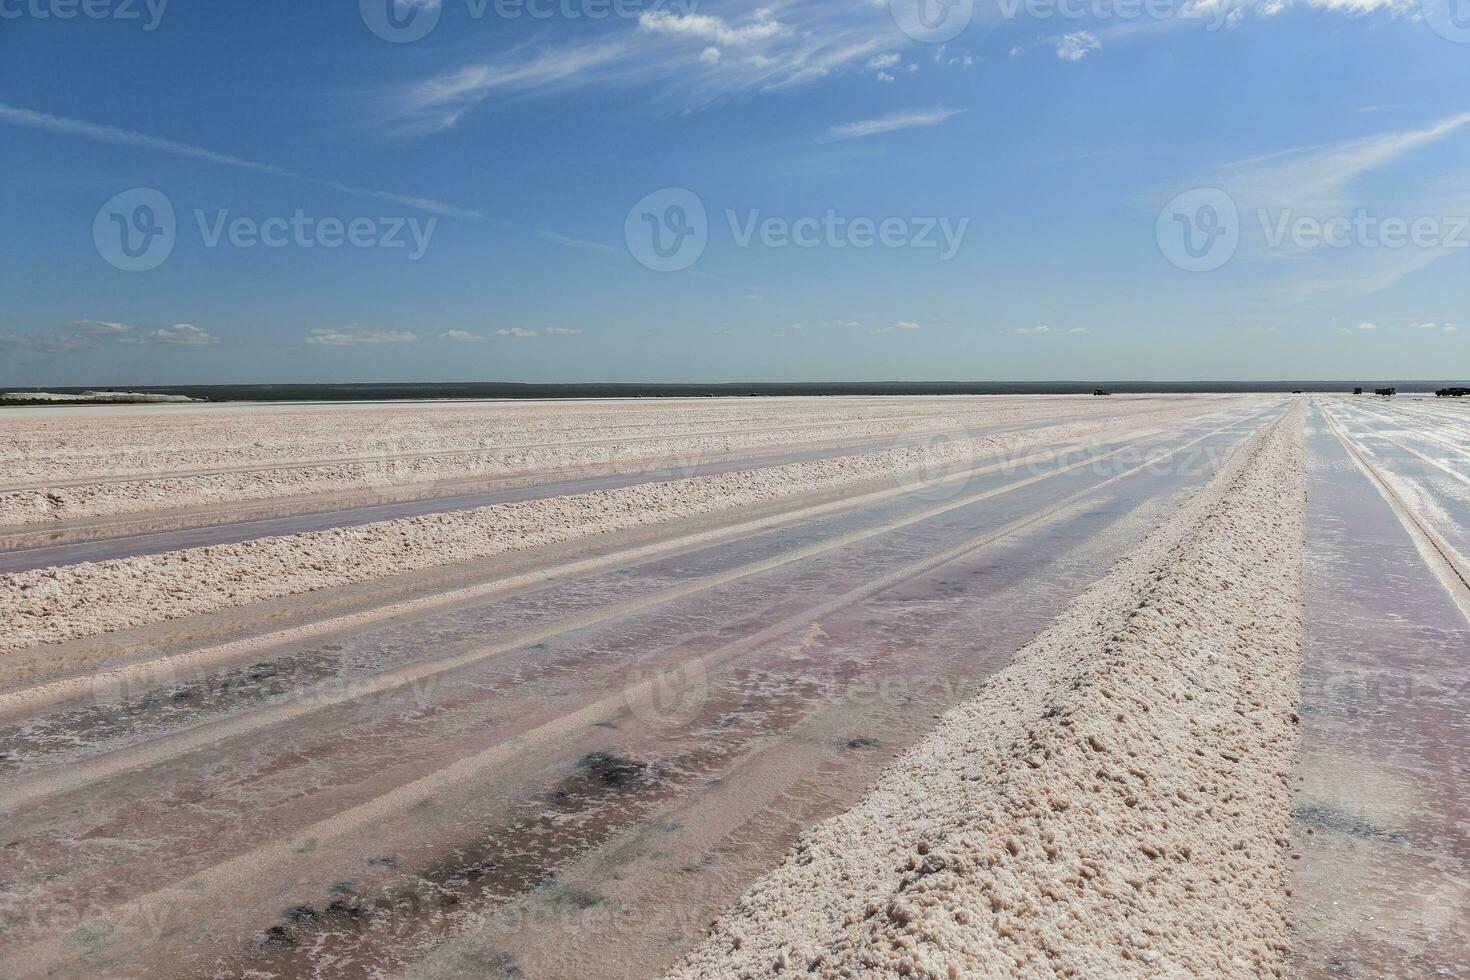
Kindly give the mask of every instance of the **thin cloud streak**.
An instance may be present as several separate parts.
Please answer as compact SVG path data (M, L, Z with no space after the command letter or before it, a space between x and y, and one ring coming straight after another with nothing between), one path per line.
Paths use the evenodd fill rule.
M1296 243L1289 237L1273 243L1267 239L1268 228L1283 227L1289 219L1353 220L1360 210L1372 218L1470 215L1470 173L1451 174L1437 181L1421 182L1422 192L1406 200L1376 201L1367 198L1358 186L1364 178L1470 127L1470 112L1464 112L1415 129L1383 133L1331 143L1304 146L1234 162L1194 181L1195 185L1220 187L1230 196L1239 211L1242 258L1293 263L1284 294L1294 302L1343 292L1363 296L1383 290L1460 249L1445 246L1408 248L1364 247L1334 248Z
M409 331L399 331L355 325L351 325L339 328L314 328L303 341L306 345L326 347L351 347L366 344L397 343L409 343L417 340L419 336Z
M1351 186L1363 175L1392 163L1413 151L1433 144L1470 124L1470 112L1461 113L1421 129L1376 135L1337 143L1298 148L1234 163L1222 168L1219 177L1223 185L1242 205L1253 207L1289 207L1304 213L1339 213L1352 205Z
M963 111L944 108L937 108L925 111L890 113L880 117L834 126L827 131L827 138L833 140L857 139L906 129L936 126Z
M544 240L567 247L613 255L622 256L626 254L623 250L601 243L581 239L542 229L535 232L536 235Z
M278 166L215 152L201 147L110 126L62 117L13 106L0 101L0 121L22 127L78 137L104 143L150 150L276 177L306 182L353 196L385 201L448 217L482 221L484 216L478 212L459 208L433 199L357 187L339 182L309 177Z

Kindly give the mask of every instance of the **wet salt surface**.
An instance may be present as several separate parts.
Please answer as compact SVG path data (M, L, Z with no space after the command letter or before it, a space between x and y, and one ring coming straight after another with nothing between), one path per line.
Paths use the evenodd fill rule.
M502 503L540 499L695 476L707 476L761 467L843 457L894 448L893 438L879 441L867 441L824 450L752 454L718 462L693 463L687 466L634 469L617 473L559 479L492 490L307 513L290 513L234 523L214 523L203 526L11 551L0 551L0 574L89 561L94 562L203 546L237 543L257 538L352 526L371 522L472 509ZM1031 425L976 429L977 436L1054 424L1047 420ZM61 534L53 530L39 533Z
M644 974L699 936L705 920L782 851L786 840L772 829L796 830L849 799L893 753L922 735L936 713L965 698L1050 611L1083 586L1120 543L1146 530L1146 520L1121 527L1136 499L1115 496L1095 502L1055 525L917 579L815 624L804 633L768 642L747 661L702 679L692 701L673 703L667 717L650 720L630 711L591 738L565 778L512 809L513 821L496 822L485 838L454 848L454 860L396 884L394 910L344 928L329 926L333 939L318 945L310 929L299 929L282 945L231 961L231 970L260 969L284 978L320 968L318 951L327 946L355 968L326 970L328 976L372 975L368 967L392 971L407 958L400 942L406 932L417 935L417 952L432 952L431 976L630 976ZM757 792L727 807L742 818L732 826L698 820L693 815L730 780L756 774ZM622 774L614 784L601 776L587 794L587 770L609 769ZM630 832L644 844L593 851ZM684 649L701 649L715 638L685 636ZM459 869L468 855L475 870L471 884ZM568 785L580 789L580 806L570 808ZM641 947L634 958L609 943ZM431 937L449 938L449 946L435 949ZM1027 615L1007 614L1024 601ZM658 880L653 893L637 888Z
M1355 404L1339 398L1330 406L1347 432L1390 481L1406 502L1466 563L1470 565L1470 413L1457 417L1453 411L1436 412L1394 403Z
M254 926L262 938L241 964L254 968L303 956L327 975L357 975L362 963L401 956L414 939L460 930L464 919L548 880L554 869L640 820L644 809L699 790L710 776L773 744L792 743L802 773L834 770L787 799L791 833L850 797L882 763L879 753L907 743L928 728L931 714L952 704L1107 565L1126 543L1102 532L1142 502L1151 508L1205 479L1197 473L1131 476L1048 525L948 566L820 623L819 656L791 654L792 637L769 642L709 680L692 716L631 710L613 724L548 747L528 744L525 762L495 773L460 800L436 800L435 833L410 840L386 835L380 852L340 865L336 881L320 881L314 901L273 911ZM412 691L324 712L311 722L195 754L163 771L136 774L43 804L27 814L27 824L48 831L25 840L29 879L39 874L51 894L93 901L120 858L137 864L138 883L174 881L255 839L264 840L521 730L626 684L631 670L678 663L964 537L1030 512L1100 479L1084 470L828 555L627 620L567 635L509 658L456 671L421 704ZM698 887L726 897L778 856L787 838L761 836L758 812L751 847L699 858L718 872ZM474 608L440 618L435 644L544 612L529 596L519 613ZM730 554L714 549L633 569L638 588L730 563ZM381 667L383 656L424 656L424 636L408 649L366 633L350 655ZM599 770L597 752L632 767L614 788L587 796L586 769ZM770 539L738 544L748 559L791 541ZM1117 538L1136 541L1148 528L1136 523ZM435 897L442 886L456 889L448 906ZM827 734L795 738L801 724ZM694 904L718 909L717 897Z
M566 618L868 528L877 528L902 518L921 506L1003 488L1032 474L1052 472L1073 458L1012 472L976 475L936 496L905 497L837 517L802 522L733 542L565 581L511 596L334 636L326 641L288 645L273 655L219 670L154 678L157 685L138 693L100 689L96 698L13 725L0 726L0 777L94 756L215 719L298 698L307 690L326 696L396 667L474 650L493 638L527 632ZM851 582L924 556L955 539L998 527L1050 505L1138 462L1129 457L1066 473L906 528L896 542L893 534L720 590L721 602L707 609L689 601L679 604L694 625L739 622L738 609L764 609L771 593L785 595L790 602L814 602ZM1234 439L1226 433L1201 446L1202 454L1176 458L1197 471ZM1187 441L1214 426L1210 421L1191 428L1176 440ZM534 647L537 655L557 649L566 637ZM1156 479L1145 473L1129 479L1135 487ZM814 591L813 584L826 581L828 592ZM611 625L614 647L621 625ZM1088 452L1093 456L1111 448L1111 444Z
M1302 779L1295 806L1295 843L1302 857L1293 878L1295 971L1303 977L1461 977L1470 969L1470 824L1470 625L1424 562L1393 512L1314 411L1307 441L1312 461L1309 478L1306 632L1303 683Z
M703 459L697 453L672 465L656 460L630 464L610 473L606 465L569 466L534 477L498 474L462 478L443 485L432 482L377 493L359 489L350 505L318 503L319 495L270 501L240 501L224 521L216 508L145 512L79 522L73 526L0 529L0 542L20 542L0 549L0 573L166 552L179 549L236 543L262 537L353 526L371 522L472 509L496 504L613 489L666 480L715 475L755 468L846 457L892 449L917 433L899 435L851 440L832 445L816 443L809 448L767 449L756 446ZM973 424L963 429L966 437L994 436L1074 422L1099 421L1098 415L1080 414L998 424ZM1155 409L1129 416L1145 426ZM252 515L242 520L238 513L243 510Z

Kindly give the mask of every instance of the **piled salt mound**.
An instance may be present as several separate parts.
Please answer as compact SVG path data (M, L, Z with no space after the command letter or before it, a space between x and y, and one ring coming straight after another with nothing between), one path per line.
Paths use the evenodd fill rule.
M731 453L755 453L830 441L877 439L914 442L925 431L1043 420L1063 412L1104 416L1101 410L1072 403L1024 409L1014 406L969 410L963 417L897 418L804 419L790 412L758 414L776 428L750 429L751 421L708 419L695 412L670 412L666 423L577 428L572 413L547 412L564 428L507 429L505 418L480 413L336 413L345 430L326 441L319 418L257 416L255 431L235 417L217 434L214 426L160 427L144 446L122 445L111 455L104 448L119 439L118 426L99 428L97 441L103 447L38 448L35 433L4 434L0 441L0 482L24 483L26 472L38 472L61 482L0 490L0 527L12 527L324 494L377 491L414 486L428 489L460 481L552 472L666 466L676 469ZM299 445L278 445L283 426L292 419L304 425ZM179 468L201 463L248 468L209 473L178 472ZM149 463L161 471L126 479L114 472ZM296 459L312 449L359 459ZM226 448L198 443L234 438L236 458L228 458ZM1124 413L1106 413L1113 420L1150 410L1128 401ZM675 428L683 418L683 425L714 429L701 435L681 433ZM156 444L166 438L178 438L173 454ZM363 431L364 417L378 420L379 430ZM57 441L88 429L75 423ZM516 445L537 438L551 440L550 445ZM277 466L255 464L259 459L276 460ZM525 419L528 424L546 425L546 419ZM99 483L78 483L90 473Z
M853 809L806 832L783 865L756 883L673 975L691 977L1249 976L1281 974L1286 943L1289 788L1297 742L1305 498L1302 407L1237 451L1222 474L1033 641L978 696L948 713L935 731L903 756Z
M491 506L164 553L0 575L0 653L335 587L380 579L398 574L747 506L909 473L944 472L967 473L969 460L983 457L1018 464L1009 454L1043 444L1071 442L1121 428L1127 420L1058 424L1017 432L833 458Z
M828 436L814 431L834 427L847 436L898 434L932 426L953 428L1044 420L1062 416L1113 416L1223 401L1210 396L1127 396L1116 402L1066 396L900 396L867 398L792 398L664 400L394 403L230 404L164 412L80 408L70 413L6 413L0 439L0 485L11 486L92 478L183 476L217 469L339 463L366 457L380 460L407 453L492 453L518 446L551 446L595 440L657 440L687 438L697 433L712 436L756 435L765 440L810 441Z

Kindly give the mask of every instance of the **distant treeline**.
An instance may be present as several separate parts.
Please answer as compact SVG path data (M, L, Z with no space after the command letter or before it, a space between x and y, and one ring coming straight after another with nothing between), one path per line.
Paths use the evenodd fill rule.
M190 396L211 401L364 401L421 399L547 399L863 395L1090 394L1099 388L1118 394L1293 392L1351 393L1354 388L1396 387L1400 392L1428 392L1466 382L1446 380L1404 380L1362 379L1350 381L1195 382L896 382L679 384L605 383L561 384L486 382L440 383L280 384L125 386L128 391ZM30 390L72 394L101 388L91 387L50 387ZM3 389L20 398L4 400L0 404L37 403L22 400L25 387Z

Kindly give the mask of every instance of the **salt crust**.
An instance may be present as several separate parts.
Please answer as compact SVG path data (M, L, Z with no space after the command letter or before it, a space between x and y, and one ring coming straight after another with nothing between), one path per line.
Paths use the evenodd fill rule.
M1216 479L1068 608L973 699L947 713L934 731L900 758L853 809L806 832L782 865L754 884L672 977L1233 977L1282 975L1287 942L1290 787L1298 738L1305 490L1304 407L1300 407L1241 447Z
M1030 446L1078 441L1126 426L1127 418L1064 424L976 438L570 495L191 549L0 575L0 653L340 586L385 578L391 575L736 508L877 479L944 470L945 463L983 456L1007 456Z
M22 527L205 506L571 470L656 465L682 466L730 453L765 451L840 440L902 440L920 432L1044 421L1058 416L1135 414L1188 403L1175 399L1130 399L1108 404L1059 398L1053 400L896 398L883 400L777 401L750 407L728 401L654 406L519 405L354 407L318 406L306 411L284 412L229 406L198 414L10 419L0 439L0 527Z

